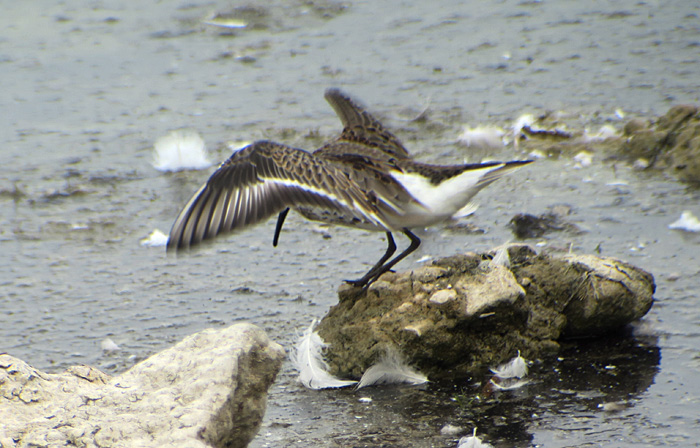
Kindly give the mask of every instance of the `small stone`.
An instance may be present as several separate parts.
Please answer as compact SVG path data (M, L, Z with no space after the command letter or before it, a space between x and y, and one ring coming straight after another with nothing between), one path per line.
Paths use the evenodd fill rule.
M636 118L629 121L624 127L623 131L625 136L630 136L641 130L646 129L648 126L647 122L637 118Z
M446 273L446 269L435 266L423 266L419 268L412 271L412 275L414 280L418 282L423 283L434 281L442 276Z
M422 292L418 292L420 293L416 293L411 300L415 303L420 303L425 301L427 296L428 295Z
M650 165L650 163L648 159L644 158L639 158L633 162L633 169L640 171L647 169Z
M434 323L428 319L426 319L419 322L405 326L402 330L415 333L419 337L425 334L427 330L433 327Z
M396 286L388 281L384 280L384 276L383 276L378 280L376 281L369 286L368 290L376 292L386 290L392 290L396 289Z
M682 277L680 273L675 272L668 274L668 276L666 278L667 281L674 282L678 280Z
M457 296L457 292L453 289L445 289L434 292L428 301L438 304L444 304L455 299Z
M609 402L607 403L602 403L598 405L598 408L604 411L605 412L618 412L623 410L629 407L629 405L625 402Z
M410 309L414 306L414 304L410 302L405 302L396 308L396 312L402 313L409 310Z
M457 426L449 424L446 424L441 428L440 433L443 435L453 436L458 434L464 431L464 428Z

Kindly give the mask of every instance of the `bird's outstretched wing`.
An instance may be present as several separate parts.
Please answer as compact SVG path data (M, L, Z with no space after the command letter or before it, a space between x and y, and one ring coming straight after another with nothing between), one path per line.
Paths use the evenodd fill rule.
M186 249L218 235L254 225L287 208L299 205L308 205L336 210L382 226L381 219L376 215L374 205L369 201L365 192L351 182L346 175L330 162L305 151L269 141L258 141L236 152L215 171L206 183L199 188L182 210L172 226L167 245L168 251Z
M354 100L337 88L326 89L324 97L333 108L345 128L335 142L344 142L366 146L378 150L387 156L402 159L411 157L408 152L398 138L384 128L382 124Z

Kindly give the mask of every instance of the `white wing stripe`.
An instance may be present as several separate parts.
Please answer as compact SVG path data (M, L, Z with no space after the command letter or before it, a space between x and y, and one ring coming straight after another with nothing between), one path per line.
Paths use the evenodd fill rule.
M388 228L386 224L372 211L361 206L352 198L349 203L344 199L340 198L329 190L323 189L315 186L289 179L283 179L275 178L273 179L266 179L266 181L289 187L298 188L305 191L328 199L335 203L340 205L344 208L348 209L353 212L356 216L360 216L368 220L379 227Z

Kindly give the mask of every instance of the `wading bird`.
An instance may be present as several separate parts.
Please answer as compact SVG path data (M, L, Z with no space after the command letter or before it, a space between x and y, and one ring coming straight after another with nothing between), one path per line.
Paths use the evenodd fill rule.
M307 219L386 233L388 245L386 252L362 278L348 282L359 287L366 287L420 246L420 240L410 229L430 226L454 218L479 191L507 173L532 162L531 160L451 165L431 165L413 160L401 142L367 111L338 89L327 89L325 97L340 118L344 127L341 135L312 153L269 141L257 141L237 151L216 170L203 186L197 190L176 219L171 229L167 246L167 251L187 249L219 235L251 226L279 214L273 241L274 247L278 243L280 232L291 207ZM393 232L401 232L409 238L410 244L403 252L391 259L396 250Z

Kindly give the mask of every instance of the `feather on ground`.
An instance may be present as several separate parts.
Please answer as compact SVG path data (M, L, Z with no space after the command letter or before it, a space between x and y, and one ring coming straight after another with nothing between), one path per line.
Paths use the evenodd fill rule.
M291 356L293 362L299 372L299 381L307 388L316 390L320 389L345 387L356 384L356 381L342 380L335 377L328 372L328 365L323 358L323 350L328 346L314 330L317 322L315 319L304 333L297 343L296 350Z
M394 350L389 350L378 362L366 370L356 388L359 389L370 386L382 384L405 384L416 385L428 382L428 378L424 375L408 365L398 351Z
M518 351L518 356L513 358L507 363L501 365L496 368L492 368L491 371L495 375L490 381L491 385L496 389L501 390L510 390L519 388L529 383L530 381L523 378L528 375L528 365L526 360L520 355L520 351Z
M476 436L476 428L474 428L472 436L467 436L463 437L459 440L457 448L493 448L493 445L486 442L483 442L480 438Z
M495 368L489 370L501 379L518 378L522 378L528 374L528 368L526 360L520 355L520 351L518 351L518 356L514 357L510 361Z

